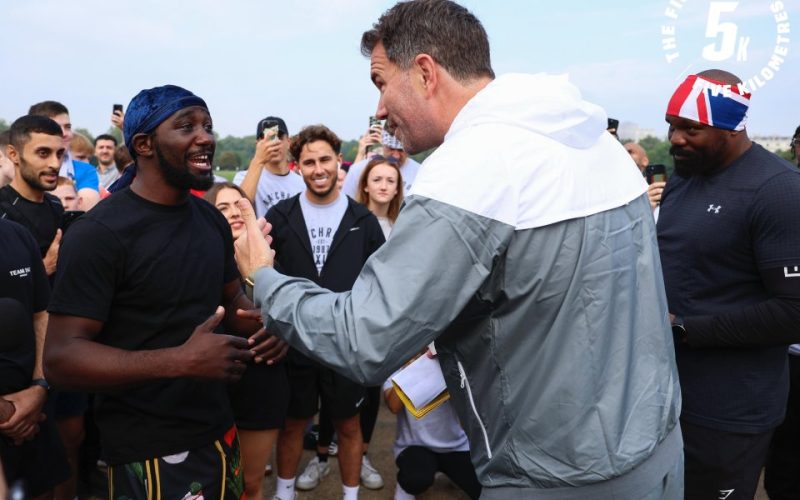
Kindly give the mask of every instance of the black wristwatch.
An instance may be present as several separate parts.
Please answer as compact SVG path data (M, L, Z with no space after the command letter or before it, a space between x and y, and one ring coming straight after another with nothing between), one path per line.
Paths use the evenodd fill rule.
M688 338L686 329L684 325L684 321L682 317L675 316L671 323L671 326L675 343L677 345L684 345L688 344Z
M51 387L49 383L43 378L36 378L38 379L33 379L31 382L31 387L34 386L38 386L43 387L48 394L50 393L51 389Z

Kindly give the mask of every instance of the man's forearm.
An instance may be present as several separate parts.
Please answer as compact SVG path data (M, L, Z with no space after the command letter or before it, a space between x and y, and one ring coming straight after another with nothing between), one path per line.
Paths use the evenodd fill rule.
M263 168L260 164L256 163L256 159L254 157L253 159L248 167L247 172L240 186L245 193L248 199L253 203L255 203L255 198L257 187Z
M44 373L49 382L60 388L101 391L129 387L156 380L183 377L183 362L178 355L178 347L138 351L131 351L110 347L84 338L71 338L57 349L48 348L45 360Z
M800 342L800 299L773 298L761 303L722 315L697 316L684 318L688 345L695 348L714 347L765 347L787 345Z
M35 361L33 373L33 379L39 379L44 377L43 366L43 356L48 319L48 313L45 311L41 311L33 314L33 323L35 338Z

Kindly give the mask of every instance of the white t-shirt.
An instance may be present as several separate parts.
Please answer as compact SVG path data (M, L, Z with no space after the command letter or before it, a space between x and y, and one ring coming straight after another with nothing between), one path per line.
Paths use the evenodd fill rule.
M303 192L299 197L300 203L308 233L311 247L318 273L321 274L334 236L340 224L348 205L347 197L340 194L334 202L326 205L319 205L311 202Z
M384 236L387 241L390 234L393 226L393 222L387 217L377 217L380 226L382 230Z
M445 402L418 420L405 409L397 414L396 435L394 446L395 458L406 448L410 446L421 446L438 453L444 453L458 451L469 451L469 443L449 400ZM384 383L382 390L385 391L393 387L391 378Z
M255 197L255 211L257 217L264 217L270 208L280 201L291 197L304 191L306 186L301 176L296 174L291 171L284 175L278 175L263 169L257 185ZM234 176L233 183L240 186L246 175L246 171L240 171Z
M368 159L352 164L345 179L341 192L354 199L358 199L356 195L360 177L369 160ZM404 197L407 197L411 191L412 185L417 174L422 165L409 157L400 168L400 172L403 179Z

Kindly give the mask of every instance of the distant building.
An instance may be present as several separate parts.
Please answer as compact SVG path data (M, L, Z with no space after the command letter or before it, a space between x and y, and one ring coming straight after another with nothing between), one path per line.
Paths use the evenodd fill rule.
M753 136L751 139L769 151L775 153L780 150L785 151L789 150L792 138L788 136Z
M648 136L657 138L662 140L666 139L666 125L663 131L657 131L653 129L645 128L640 127L638 124L631 122L622 122L618 129L618 135L622 141L629 141L638 142Z

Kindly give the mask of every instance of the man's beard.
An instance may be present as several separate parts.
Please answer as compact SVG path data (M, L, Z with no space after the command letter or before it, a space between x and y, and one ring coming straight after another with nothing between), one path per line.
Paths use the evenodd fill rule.
M20 171L23 179L32 189L39 191L51 191L55 190L57 186L57 182L50 186L44 185L40 179L40 173L36 173L33 169L29 168L27 163L24 158L20 158ZM56 169L54 172L57 177L59 173Z
M213 173L209 170L208 175L201 177L196 177L186 168L182 169L171 164L164 156L159 146L157 144L155 147L157 157L159 161L159 168L162 173L167 184L179 190L187 190L191 189L205 191L211 188L214 183Z
M673 157L674 161L675 173L682 177L690 177L696 175L702 176L707 175L717 170L720 166L718 161L714 158L706 154L694 152L690 153L674 146L670 146L669 153ZM677 153L687 159L681 160L674 158Z

